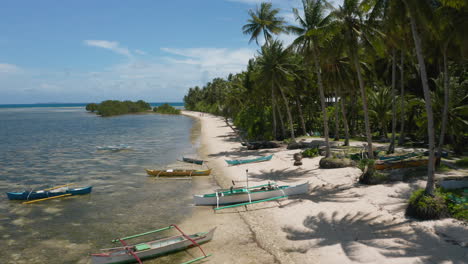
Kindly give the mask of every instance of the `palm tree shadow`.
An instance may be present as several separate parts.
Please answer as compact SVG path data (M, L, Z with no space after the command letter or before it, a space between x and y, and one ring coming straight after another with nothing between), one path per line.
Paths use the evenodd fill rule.
M298 168L292 169L285 168L285 169L276 170L272 169L268 170L262 170L258 173L255 173L249 174L249 178L251 178L256 181L263 181L267 180L276 181L281 181L285 182L294 181L307 177L310 177L312 173L313 174L312 170L306 170Z
M341 184L343 185L338 185L330 187L324 185L320 186L316 186L311 189L309 194L301 195L296 197L306 200L309 200L316 203L329 202L335 202L342 203L355 202L363 196L353 192L346 192L354 187L346 184Z
M425 231L422 227L416 228L409 225L410 220L394 223L384 219L380 216L371 215L371 213L358 212L353 214L349 213L341 217L336 210L331 216L327 216L323 211L316 215L306 217L303 222L303 228L298 228L290 226L286 226L281 229L286 233L287 240L296 241L307 241L306 245L295 247L284 248L286 252L292 252L304 254L310 250L316 248L336 245L340 245L345 255L352 261L361 262L362 254L358 252L360 247L364 246L374 249L382 255L386 257L394 258L409 257L418 257L429 263L438 263L446 261L454 261L451 263L466 263L466 246L454 245L450 240L442 241L440 237L430 232ZM450 227L460 229L451 232L464 232L468 237L468 229L461 227Z

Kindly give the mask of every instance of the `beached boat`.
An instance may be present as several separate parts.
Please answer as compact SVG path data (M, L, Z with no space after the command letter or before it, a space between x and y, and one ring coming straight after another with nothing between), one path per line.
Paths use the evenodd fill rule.
M210 175L211 171L211 169L205 170L186 170L178 169L158 170L152 170L146 169L147 174L151 176L160 176L164 177L177 176L206 176Z
M230 165L238 165L242 164L251 163L267 161L271 160L273 156L273 153L272 155L259 157L259 158L252 159L238 160L226 160L226 162Z
M213 238L215 228L207 232L202 232L189 235L184 234L176 225L171 225L171 226L164 228L147 232L140 234L114 240L111 242L121 242L123 246L114 248L102 249L100 253L91 254L91 259L93 264L103 264L126 263L142 263L141 260L149 259L190 248L195 246L199 247L203 254L203 256L184 263L192 263L210 256L211 255L206 255L199 245L209 241ZM132 245L128 245L124 240L142 236L170 229L173 227L177 228L181 233L180 235Z
M279 186L275 183L271 183L247 188L233 188L225 190L219 190L214 193L199 195L194 195L194 201L195 205L214 205L218 206L220 205L235 204L249 202L268 200L275 198L281 198L293 195L308 193L309 187L309 182L293 186Z
M412 152L411 153L399 154L401 155L395 154L391 155L379 156L378 158L379 160L390 161L397 161L406 159L418 156L422 156L422 153Z
M121 144L117 145L101 146L96 146L96 149L102 151L116 151L127 150L131 149L131 147L125 144Z
M379 160L375 162L374 166L376 170L396 169L403 168L426 166L428 163L428 159L426 158L408 158L410 159L398 160L391 160L387 161Z
M70 188L66 187L54 188L42 190L33 191L13 192L7 192L8 199L13 200L29 200L42 199L52 197L67 195L67 196L74 195L82 195L91 193L92 189L92 186L86 186L88 187Z
M182 160L184 161L184 162L197 164L199 165L203 165L204 161L202 160L194 159L185 157L184 156Z

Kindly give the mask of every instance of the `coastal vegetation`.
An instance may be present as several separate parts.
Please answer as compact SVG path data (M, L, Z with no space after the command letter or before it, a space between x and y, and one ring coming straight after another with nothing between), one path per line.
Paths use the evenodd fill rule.
M111 116L133 113L146 112L144 111L152 110L150 104L142 100L136 101L137 102L127 101L107 100L97 104L93 103L86 105L86 110L91 112L95 112L99 115L104 117Z
M181 112L181 110L179 109L177 109L170 105L166 103L158 107L154 107L153 111L157 113L164 114L180 114Z
M344 0L342 5L334 7L321 0L302 0L303 8L292 10L296 20L295 25L287 25L284 19L279 16L280 11L270 3L263 3L254 10L249 11L250 18L241 30L260 46L257 55L250 59L245 70L240 73L230 74L226 79L216 78L202 87L191 87L184 99L185 109L210 113L230 119L242 132L244 137L251 140L285 140L294 141L297 136L316 135L318 131L325 139L325 157L331 156L329 139L338 140L344 137L344 144L348 145L351 138L364 139L367 143L367 158L372 160L375 154L372 142L376 141L389 143L387 153L393 153L396 145L428 148L427 184L424 191L415 193L410 203L410 211L430 217L445 214L440 193L435 191L435 156L442 156L442 149L449 150L458 155L465 153L468 142L468 40L464 31L468 26L468 3L461 0L444 0L432 1L400 0L396 1L380 0L371 1ZM274 36L287 32L296 38L288 47ZM435 207L429 210L426 205Z

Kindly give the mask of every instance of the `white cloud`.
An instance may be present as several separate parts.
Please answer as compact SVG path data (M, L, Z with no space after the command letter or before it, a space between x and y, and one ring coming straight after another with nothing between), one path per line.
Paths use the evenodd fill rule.
M127 47L121 47L118 42L113 41L101 40L85 40L84 43L85 45L97 47L107 49L119 54L125 55L126 56L131 57L131 54Z
M134 51L134 52L140 55L146 55L147 53L141 50L137 49L135 50Z
M0 63L0 74L5 73L3 74L8 74L17 73L21 71L21 70L18 66L11 64L4 63Z

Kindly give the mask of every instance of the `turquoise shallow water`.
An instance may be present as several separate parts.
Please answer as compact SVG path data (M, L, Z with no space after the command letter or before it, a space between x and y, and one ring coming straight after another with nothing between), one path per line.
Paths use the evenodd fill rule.
M191 140L191 130L195 121L187 117L151 114L131 115L103 118L85 112L83 107L74 108L18 108L0 109L0 191L2 195L0 202L0 237L3 248L0 252L0 263L89 263L88 254L99 249L113 246L110 242L113 238L142 232L176 223L192 213L192 181L158 181L146 176L144 168L161 168L173 163L183 155L194 154L196 149ZM4 193L8 191L21 191L27 188L38 189L73 182L80 186L93 185L92 195L78 196L41 202L36 204L24 205L16 201L9 201ZM96 150L96 146L114 145L127 144L132 149L118 152Z

